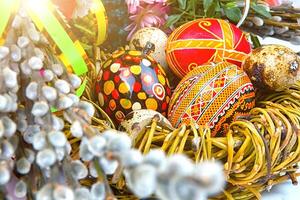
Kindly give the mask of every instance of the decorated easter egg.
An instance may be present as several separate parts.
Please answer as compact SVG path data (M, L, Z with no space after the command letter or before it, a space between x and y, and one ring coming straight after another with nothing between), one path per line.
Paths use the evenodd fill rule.
M172 130L172 126L168 119L160 113L156 111L147 109L143 109L139 110L136 110L129 113L121 123L118 130L125 131L128 133L130 133L135 129L139 131L141 131L145 126L149 125L154 118L158 119L157 120L157 123L162 124L163 124L164 127L168 127Z
M239 69L239 67L233 64L226 62L222 62L218 64L206 64L194 69L184 77L175 90L172 97L169 105L168 118L173 126L177 127L184 123L189 124L192 122L201 125L208 125L212 130L212 134L213 136L225 134L228 127L231 122L242 116L248 115L248 112L255 106L255 95L253 86L249 78L245 72Z
M170 100L171 92L168 79L163 69L153 58L138 51L117 51L104 63L95 85L95 91L100 105L117 125L124 120L127 114L134 110L145 109L149 109L157 111L163 115L167 115L168 104Z
M166 72L169 70L167 66L165 50L168 38L168 36L161 30L157 28L153 27L147 27L137 31L132 37L131 41L130 42L130 49L138 50L141 51L144 49L148 42L152 43L153 44L153 48L149 55L154 58L157 62L159 62Z
M251 51L251 47L243 32L234 25L224 20L218 19L198 19L185 24L175 30L170 36L168 40L166 49L167 61L170 67L179 77L183 77L190 71L200 65L210 62L217 62L226 61L240 66L247 56Z
M255 87L268 90L278 91L282 91L290 87L296 83L300 78L300 58L294 51L287 47L280 45L266 45L253 50L252 54L246 59L243 68L246 72L250 78Z

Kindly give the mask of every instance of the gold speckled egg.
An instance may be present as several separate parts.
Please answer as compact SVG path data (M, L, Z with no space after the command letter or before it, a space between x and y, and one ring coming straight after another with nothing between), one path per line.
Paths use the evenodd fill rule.
M128 132L129 133L135 129L141 130L144 127L150 124L154 117L158 117L157 118L158 123L164 124L165 127L170 127L172 130L172 126L168 119L166 118L160 113L156 111L147 109L139 109L141 110L136 110L129 113L121 123L119 127L119 130Z
M148 41L154 45L154 49L153 50L149 55L155 59L156 61L160 63L167 73L169 71L167 66L165 50L168 38L166 34L161 30L157 28L153 27L148 27L141 29L134 34L129 44L131 49L139 50L141 51L146 45Z
M254 50L250 56L246 59L244 63L243 68L250 78L253 84L257 87L263 89L277 91L281 91L286 89L290 87L296 83L300 78L300 59L298 55L293 51L289 48L281 45L267 45L261 47Z

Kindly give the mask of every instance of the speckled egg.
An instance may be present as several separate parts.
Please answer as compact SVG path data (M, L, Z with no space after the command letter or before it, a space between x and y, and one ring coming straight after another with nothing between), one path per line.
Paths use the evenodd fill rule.
M249 111L255 106L255 95L253 86L249 78L245 72L239 69L239 67L233 64L226 62L222 62L217 64L206 64L194 69L184 77L175 90L172 97L169 105L168 118L174 127L178 127L183 123L188 124L194 122L200 125L208 125L212 130L212 136L220 136L227 132L228 127L231 122L242 116L248 115Z
M96 81L95 90L96 96L98 96L99 104L117 125L124 120L126 115L134 110L145 109L149 109L157 111L163 115L166 115L171 94L171 90L169 86L169 82L164 71L160 65L151 57L143 54L139 51L117 51L103 64L102 69Z
M165 126L163 127L168 127L171 129L172 129L172 125L171 124L166 117L159 113L159 112L152 110L144 109L140 109L142 110L137 110L133 111L130 113L125 117L124 121L122 121L119 127L119 130L124 131L125 131L128 133L132 132L134 129L141 130L146 126L150 124L152 120L156 117L159 124L163 124Z
M243 68L246 72L250 78L255 87L268 90L279 91L285 90L295 84L300 78L300 59L298 55L292 50L287 47L280 45L267 45L259 48L255 49L252 53L245 61L243 65Z
M134 50L138 50L142 51L148 42L153 43L154 47L152 51L149 55L154 58L157 62L159 62L166 72L169 72L168 66L167 64L165 50L168 38L168 36L161 30L157 28L153 27L147 27L137 31L133 36L130 42L130 48Z

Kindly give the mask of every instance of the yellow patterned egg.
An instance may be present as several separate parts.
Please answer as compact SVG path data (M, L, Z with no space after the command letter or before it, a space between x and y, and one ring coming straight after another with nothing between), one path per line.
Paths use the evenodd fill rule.
M239 117L247 115L250 110L255 106L255 95L253 85L245 72L239 69L239 67L233 64L226 62L222 62L217 64L206 64L194 69L183 78L175 90L169 104L168 117L173 126L177 127L184 123L187 124L194 122L200 125L208 125L212 130L212 135L215 136L223 135L226 131L230 123Z

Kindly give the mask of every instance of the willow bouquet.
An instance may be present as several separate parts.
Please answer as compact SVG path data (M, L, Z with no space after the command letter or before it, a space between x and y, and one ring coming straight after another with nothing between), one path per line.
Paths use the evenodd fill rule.
M24 199L51 200L148 199L178 200L221 199L260 199L263 191L271 189L275 185L289 180L296 185L299 174L297 170L300 159L299 116L300 96L300 60L296 53L283 46L269 45L253 49L244 30L251 33L255 46L260 46L255 34L276 37L298 43L298 10L290 4L274 5L270 2L250 1L140 0L112 1L89 0L41 1L30 0L22 1L3 0L0 5L4 17L0 21L0 198L18 200Z

